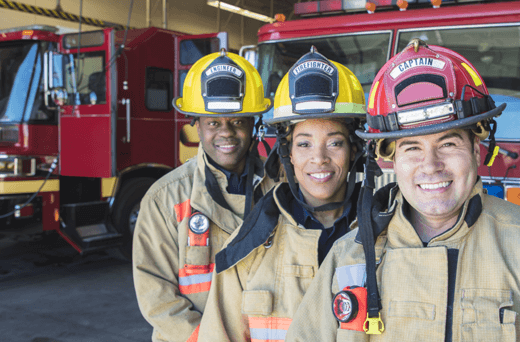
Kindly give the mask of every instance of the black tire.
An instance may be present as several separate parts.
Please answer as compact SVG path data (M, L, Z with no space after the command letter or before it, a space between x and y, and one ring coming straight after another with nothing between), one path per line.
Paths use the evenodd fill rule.
M117 196L112 216L112 221L117 231L123 235L123 243L119 248L121 253L127 260L131 260L132 254L132 244L133 234L141 200L149 188L155 181L155 179L146 177L139 177L128 181L123 184L123 187Z

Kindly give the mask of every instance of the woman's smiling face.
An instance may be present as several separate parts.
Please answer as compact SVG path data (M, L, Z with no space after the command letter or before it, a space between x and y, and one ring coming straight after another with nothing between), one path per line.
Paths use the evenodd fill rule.
M323 119L309 119L296 124L292 133L291 156L295 176L305 199L308 204L315 207L328 203L343 201L347 186L346 179L348 174L350 163L355 154L351 152L349 140L349 132L345 124L335 120Z

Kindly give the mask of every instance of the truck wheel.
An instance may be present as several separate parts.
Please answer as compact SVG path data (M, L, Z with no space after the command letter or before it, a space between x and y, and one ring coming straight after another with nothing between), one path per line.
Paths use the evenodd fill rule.
M128 181L124 184L122 189L117 196L114 211L113 209L112 220L116 229L119 233L123 234L123 244L119 247L120 251L126 259L131 260L132 254L132 240L138 214L139 214L140 204L141 200L149 188L155 181L155 179L146 177L139 177Z

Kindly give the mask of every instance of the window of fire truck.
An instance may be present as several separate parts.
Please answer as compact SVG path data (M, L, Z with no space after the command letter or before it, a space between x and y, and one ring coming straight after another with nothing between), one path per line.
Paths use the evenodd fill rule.
M204 39L182 40L180 44L180 63L183 65L190 65L195 63L198 59L213 52L218 52L220 45L220 39L215 37Z
M273 97L282 78L294 63L305 54L309 52L312 45L316 47L319 53L330 59L346 66L357 76L363 86L364 90L367 94L378 70L383 66L389 56L391 36L391 31L386 32L362 33L349 35L318 37L263 43L258 46L258 69L262 78L266 96Z
M498 126L496 138L500 140L513 140L520 141L518 131L520 124L520 80L520 26L514 26L486 26L433 29L429 28L403 31L398 33L397 40L397 51L401 51L412 38L420 38L429 44L443 46L460 53L472 63L481 75L496 104L507 103L507 107L501 116L497 118Z
M64 69L63 71L65 87L68 94L67 105L101 104L106 103L105 56L105 52L93 52L80 54L78 59L76 54L65 55L63 65Z
M44 123L51 124L55 123L55 117L52 111L47 110L43 102L42 61L42 53L48 49L48 42L42 42L39 43L22 41L23 42L11 42L0 45L0 124L5 123L20 123L24 122L33 123Z
M168 111L172 110L173 80L173 74L171 70L151 67L147 67L146 72L145 97L145 104L147 109L154 111Z

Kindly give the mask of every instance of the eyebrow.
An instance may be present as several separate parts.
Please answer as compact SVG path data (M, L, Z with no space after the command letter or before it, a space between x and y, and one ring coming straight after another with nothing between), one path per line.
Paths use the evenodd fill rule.
M465 140L463 138L460 133L454 132L450 133L449 133L441 137L437 140L437 142L441 142L441 141L453 138L457 138L463 141Z
M338 131L336 132L332 132L327 134L327 136L341 135L346 138L347 138L345 134L342 132ZM309 133L299 133L293 138L296 138L300 136L307 137L312 137L313 135Z
M437 138L437 143L443 141L443 140L447 140L453 138L457 138L463 141L464 140L460 133L454 132L452 132L442 136L438 139ZM408 141L404 141L400 142L398 146L399 148L403 146L411 145L415 145L419 144L419 141L417 140L406 140Z

